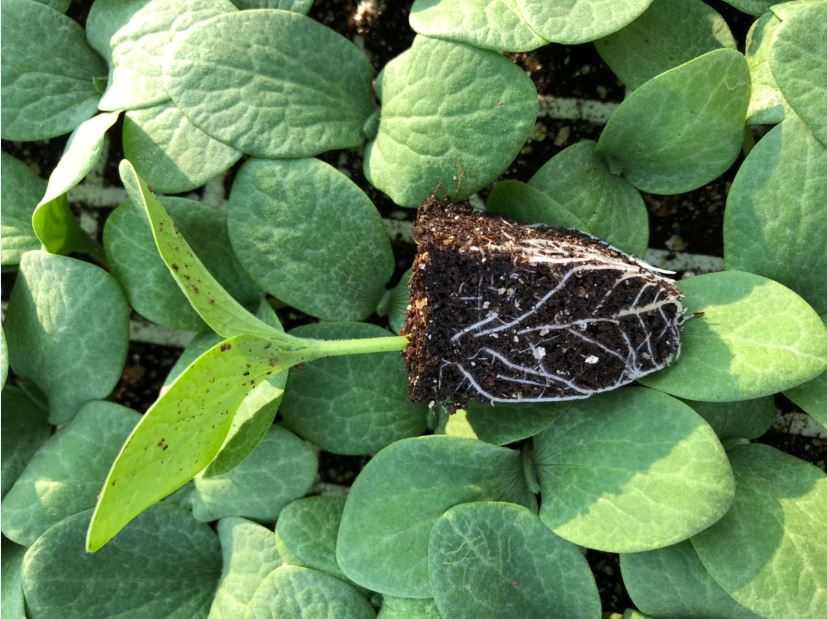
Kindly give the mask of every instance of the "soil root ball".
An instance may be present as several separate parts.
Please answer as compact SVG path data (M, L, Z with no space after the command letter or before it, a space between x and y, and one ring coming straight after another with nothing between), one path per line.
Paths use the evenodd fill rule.
M420 207L414 232L417 249L409 285L410 299L405 328L410 342L405 352L411 400L448 402L454 409L471 399L487 402L535 402L579 399L622 386L672 363L679 354L683 311L680 291L653 267L589 235L562 227L521 225L501 218L474 213L468 204L447 206L432 198Z

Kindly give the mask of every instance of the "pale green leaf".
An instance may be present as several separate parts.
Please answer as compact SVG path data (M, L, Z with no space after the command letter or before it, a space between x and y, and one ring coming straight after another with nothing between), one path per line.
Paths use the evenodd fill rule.
M307 14L313 6L314 0L233 0L234 4L241 9L250 9L261 8L280 9L292 11L303 14Z
M263 581L249 605L244 619L314 619L321 618L374 619L375 613L372 606L354 587L335 577L318 571L297 566L285 565L274 571Z
M8 354L8 350L5 333L0 325L0 388L4 387L7 381L9 367Z
M106 131L118 120L119 112L112 112L97 115L84 122L75 129L68 141L59 162L49 177L48 186L38 205L38 208L48 208L48 203L60 197L81 181L96 165L103 150Z
M150 225L145 212L139 205L129 203L119 207L107 218L103 239L110 268L123 287L132 307L148 320L180 330L199 331L207 328L179 287L157 250ZM246 274L235 257L229 243L226 214L206 204L187 199L163 197L161 203L170 215L179 231L210 273L214 274L220 285L239 302L249 306L256 303L263 294Z
M3 536L1 553L2 559L2 570L0 581L2 588L2 605L0 605L0 618L5 619L25 619L26 615L24 598L22 586L22 565L25 552L25 548L11 542Z
M805 125L796 117L790 116L758 142L739 169L728 195L724 221L724 255L727 268L752 272L775 280L798 292L819 314L827 311L827 213L824 207L827 202L827 147L812 136Z
M827 56L827 5L823 2L793 2L783 7L783 12L777 10L776 15L781 18L781 24L778 28L770 52L770 69L785 99L800 118L806 123L810 130L822 144L827 145L827 64L824 60Z
M737 490L733 506L722 520L693 538L692 543L704 566L718 584L743 606L760 615L772 619L820 619L827 604L827 521L823 517L827 507L827 477L815 466L765 445L753 444L735 447L728 452L736 478Z
M682 353L672 367L642 379L644 384L686 399L709 401L730 401L750 399L773 394L803 383L819 375L827 366L827 330L816 312L801 298L784 286L761 276L743 272L725 271L682 280L676 284L684 295L683 302L691 317L682 328Z
M2 151L2 170L0 170L0 205L0 240L2 244L2 266L17 266L22 255L27 251L40 249L41 244L35 233L31 222L34 209L46 189L46 183L27 164Z
M785 395L789 398L823 426L827 427L827 371L820 374L815 378L801 385L789 390L785 391ZM822 320L827 328L827 312L821 316Z
M502 214L512 220L529 224L545 224L577 229L585 232L589 231L587 226L581 219L544 192L520 181L512 180L506 180L497 183L491 190L486 203L486 211Z
M101 246L88 235L80 226L69 206L65 195L61 195L49 202L41 205L34 211L31 222L34 230L44 249L52 253L68 254L75 253L85 253L91 256L101 263L105 262L104 252Z
M38 450L3 500L2 509L3 533L15 542L28 546L49 528L65 518L94 507L97 495L109 469L121 446L140 418L137 412L113 403L98 401L85 404L72 421L61 428Z
M517 404L505 403L486 404L470 401L466 411L458 411L449 417L447 425L451 425L455 418L464 418L475 438L499 445L503 445L534 436L545 430L567 411L568 403L557 404L551 403L523 403Z
M423 35L452 40L496 51L530 51L543 46L549 43L533 31L523 18L518 6L518 0L416 0L412 5L409 18L412 29Z
M260 521L275 521L283 507L293 500L307 493L314 481L318 466L316 454L311 446L283 428L273 426L254 450L239 464L227 473L208 477L196 477L193 499L193 514L199 521L211 521L230 516L238 516Z
M8 377L9 364L8 357L8 350L5 333L0 325L0 388L5 387Z
M282 555L288 563L318 570L347 580L336 561L336 545L339 526L345 502L345 497L330 497L315 496L297 499L283 509L276 524L276 539Z
M328 320L360 320L374 311L384 291L384 287L393 270L393 257L385 228L378 211L360 188L337 169L317 159L269 161L253 159L244 164L235 179L229 201L228 220L230 240L241 264L262 288L285 303L313 316Z
M0 437L2 441L0 448L2 455L2 494L3 498L15 482L33 456L50 435L52 428L47 421L47 412L41 408L21 389L13 385L5 385L0 393L2 414Z
M17 375L31 379L48 398L50 421L57 424L68 422L85 402L106 397L118 383L127 353L129 309L120 288L114 278L95 265L70 258L38 251L26 253L21 260L20 269L10 300L4 325L8 341L10 365Z
M264 439L277 414L287 377L287 372L282 372L259 385L245 397L234 418L226 439L219 453L202 474L206 478L226 474L246 459Z
M442 619L434 601L431 599L402 598L385 595L382 600L382 605L376 619Z
M128 112L125 116L123 131L123 147L125 157L132 162L138 173L153 190L160 193L180 193L194 189L226 171L240 159L242 153L211 137L192 124L170 100L151 107Z
M41 242L52 253L86 252L100 260L102 256L101 248L80 228L71 211L63 194L80 181L96 163L103 145L103 134L118 116L106 114L94 117L82 123L70 138L63 156L50 177L48 186L27 166L3 152L2 236L3 246L3 264L17 264L23 252L41 248Z
M226 438L217 456L202 473L205 478L226 473L236 466L250 454L262 440L273 422L280 404L287 378L287 371L275 375L260 384L247 394L235 415ZM199 334L191 341L169 373L162 388L163 394L182 371L208 349L221 341L219 337L211 334ZM257 313L264 322L281 331L281 326L275 313L266 302L262 302Z
M647 10L628 26L602 39L595 41L595 46L605 62L628 88L635 89L653 77L708 52L723 47L736 49L736 42L724 18L712 8L700 0L654 0Z
M176 104L194 124L213 137L249 155L274 158L310 157L328 150L357 147L365 141L364 124L374 110L370 89L373 71L367 57L357 46L323 25L298 13L278 10L249 10L222 15L177 38L174 48L168 53L165 73L167 90Z
M243 616L246 608L262 581L283 562L277 549L272 531L258 524L239 518L227 518L218 522L217 529L222 548L223 562L222 574L210 610L209 619L237 619Z
M526 484L519 452L474 440L441 436L430 436L397 441L379 452L360 473L350 490L340 526L336 559L347 576L358 584L380 593L404 597L431 597L427 559L428 537L433 523L449 508L460 503L482 500L502 500L533 506L535 501Z
M634 20L647 9L653 0L625 0L621 2L614 0L566 0L551 2L547 0L517 0L517 4L530 26L544 38L552 42L569 44L582 43L596 40L622 28Z
M456 505L436 520L430 535L428 560L431 585L436 604L442 615L448 617L475 616L490 619L521 617L526 619L554 617L601 618L601 604L594 578L584 556L578 547L559 538L542 524L535 514L523 507L507 503L478 502Z
M700 618L758 619L758 616L742 607L717 584L705 569L689 541L652 551L619 555L624 584L636 606L648 614L661 619L682 619L686 617Z
M530 186L544 192L563 207L581 219L589 232L626 252L643 255L648 243L648 214L644 201L636 189L626 180L610 172L602 156L596 152L596 144L591 141L582 141L565 149L542 166L529 181Z
M224 289L189 246L160 202L147 187L127 160L122 160L120 167L121 178L133 204L144 209L150 222L158 251L169 271L194 309L209 327L223 337L241 334L257 335L264 338L285 337L282 333L253 316Z
M134 617L138 619L198 619L205 618L220 574L221 558L218 539L210 528L194 520L190 513L174 505L161 505L143 515L108 547L95 555L84 550L84 536L90 517L89 511L69 517L48 530L25 554L23 569L23 584L27 605L33 617L59 617L63 619L86 619L90 617Z
M827 427L827 370L815 378L799 386L784 392L785 395L823 426Z
M663 547L686 539L717 521L731 505L734 489L733 475L723 448L711 427L688 406L675 398L645 388L627 388L572 403L566 414L535 438L535 458L543 496L540 517L546 525L563 538L584 546L610 552L635 552Z
M88 535L87 547L91 552L99 549L137 515L190 480L213 460L224 442L235 414L245 397L257 384L297 363L308 360L307 353L281 350L271 342L251 336L237 336L214 346L196 360L149 409L124 445L110 471L100 496Z
M98 106L103 110L126 110L150 106L168 99L163 77L163 68L165 59L177 37L184 36L192 29L210 18L230 12L236 12L236 7L228 0L151 0L140 3L133 3L131 8L116 6L124 0L97 0L97 13L95 26L105 20L105 30L109 36L103 43L105 51L101 52L109 61L109 75L107 87Z
M691 401L687 402L698 414L706 420L722 441L729 439L755 439L764 434L770 427L776 415L775 403L772 397L768 397L732 402L711 402Z
M195 335L189 342L167 375L160 390L160 394L163 395L180 375L195 361L204 353L211 348L222 341L221 337L212 332L203 332Z
M532 82L524 72L507 59L493 52L458 43L417 36L411 48L386 65L377 83L377 91L382 103L376 136L365 149L364 172L369 181L399 205L415 208L433 194L460 201L482 188L502 173L517 155L531 132L537 112L537 95Z
M745 46L745 52L751 76L751 97L748 112L747 122L751 125L762 124L776 124L784 119L790 113L788 105L779 89L770 67L770 55L780 21L772 12L768 11L754 22L747 35Z
M402 276L396 286L392 289L386 292L377 309L377 314L384 317L386 316L393 332L399 335L405 326L407 307L409 304L409 295L408 286L412 273L411 269L408 269Z
M675 194L689 191L716 179L734 162L741 149L746 114L750 96L750 79L746 59L734 49L720 49L708 53L655 77L633 92L610 118L600 137L597 149L607 160L612 171L622 175L640 190L660 194Z
M354 455L371 454L399 439L419 435L426 429L427 404L410 402L408 392L408 380L402 357L397 353L381 353L372 355L345 356L318 360L291 370L280 410L285 427L331 453ZM358 323L323 323L301 327L291 331L291 335L316 339L339 339L379 337L391 334L377 325Z
M95 113L100 95L92 81L106 75L105 64L86 43L83 29L77 22L47 5L31 0L2 0L2 7L2 137L7 140L28 141L47 139L69 133Z

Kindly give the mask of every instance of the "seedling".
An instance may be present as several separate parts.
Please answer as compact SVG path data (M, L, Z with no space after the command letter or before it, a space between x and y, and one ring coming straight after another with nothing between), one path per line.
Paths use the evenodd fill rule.
M2 0L3 138L15 142L71 135L47 186L28 161L29 148L4 142L27 162L3 154L2 263L17 272L3 323L13 383L3 390L3 614L18 617L150 616L221 617L317 615L372 619L381 600L380 616L467 617L601 616L600 597L583 548L619 553L623 581L637 609L648 616L817 617L827 604L826 481L820 469L757 441L770 425L782 392L823 424L827 418L827 232L827 123L824 64L827 29L824 1L725 0L757 18L745 41L730 33L727 12L695 0L416 0L411 8L412 45L392 59L367 33L360 46L309 17L310 0L95 0L83 25L64 13L71 0ZM650 200L703 187L731 171L723 231L725 271L674 281L612 247L642 258L650 246ZM173 331L198 332L170 372L160 398L145 415L108 401L123 376L134 314ZM122 178L131 199L106 216L101 239L88 237L75 219L66 194L95 168L109 132L122 129ZM398 258L367 184L402 208L420 206L435 190L446 202L483 201L489 218L428 203L419 217L408 335L397 335L404 326L408 281L388 290ZM582 101L546 72L564 54L583 51L545 45L589 41L626 88L625 97L609 83L607 101ZM329 487L317 453L368 458L343 498L287 503ZM605 125L593 141L566 142L557 113L597 105ZM226 209L181 198L237 164ZM321 322L283 332L273 303ZM450 416L423 404L431 400L461 406ZM566 146L545 162L532 155Z

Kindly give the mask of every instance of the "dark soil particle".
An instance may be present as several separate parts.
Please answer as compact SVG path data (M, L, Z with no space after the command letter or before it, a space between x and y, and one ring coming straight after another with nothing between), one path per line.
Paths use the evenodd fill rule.
M370 458L366 456L345 456L322 451L319 454L319 470L321 478L324 482L346 486L350 486L353 482L360 471L366 465Z
M357 0L334 0L325 2L317 1L308 15L339 33L355 43L365 51L377 72L383 68L387 62L409 48L415 36L408 22L411 2L399 2L391 0L374 0L370 2L361 2Z
M411 297L405 327L411 341L404 354L408 369L410 398L417 401L448 401L461 406L471 399L486 401L537 401L581 398L626 384L673 361L679 345L680 294L670 281L644 268L639 262L593 237L561 228L518 225L498 217L473 214L469 206L447 207L432 199L420 207L415 229L417 252L409 286Z
M606 611L622 612L626 609L635 607L622 581L618 554L591 550L586 550L586 558L592 570L601 600L602 608Z
M155 401L169 372L182 353L181 348L131 341L129 346L126 363L120 380L113 392L112 401L144 413Z
M622 101L625 95L625 88L604 62L593 45L585 45L569 46L557 44L550 44L531 52L509 54L511 58L528 73L534 82L538 92L542 96L568 97L617 102Z

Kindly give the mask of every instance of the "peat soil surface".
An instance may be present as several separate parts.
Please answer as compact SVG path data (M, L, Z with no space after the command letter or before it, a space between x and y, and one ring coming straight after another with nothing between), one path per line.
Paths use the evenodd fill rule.
M694 191L674 196L644 195L650 218L650 248L723 256L722 222L726 196L740 160L723 177ZM410 2L399 3L388 0L318 0L309 15L353 41L366 52L377 71L411 45L414 35L407 22ZM626 92L590 44L577 46L550 45L531 53L511 55L512 59L529 73L541 95L620 103ZM181 348L131 342L124 373L111 399L142 412L153 403ZM564 120L540 117L530 140L502 177L527 181L549 158L578 141L598 138L602 127L584 120ZM590 551L586 554L595 574L605 611L620 611L633 606L621 580L617 554ZM362 157L359 151L333 151L319 157L344 171L367 193L385 218L413 221L416 211L399 207L367 183L362 171ZM2 142L3 150L29 164L42 177L46 179L60 158L68 136L31 143ZM772 430L758 440L825 468L827 441ZM321 453L320 458L320 482L348 486L369 459ZM104 171L104 186L121 187L117 167L122 157L119 122L110 132L109 158ZM752 18L737 11L721 0L706 1L725 17L741 47ZM415 246L399 237L392 240L397 267L392 286L413 261ZM278 312L288 329L314 320L290 308ZM67 13L84 25L92 0L75 0ZM2 300L7 303L14 280L14 269L5 269L2 275ZM110 209L83 209L99 222L99 231ZM778 395L776 403L782 412L799 410L788 399ZM239 163L226 176L224 184L227 196ZM368 320L385 326L383 319L375 316ZM72 205L76 211L84 205Z

